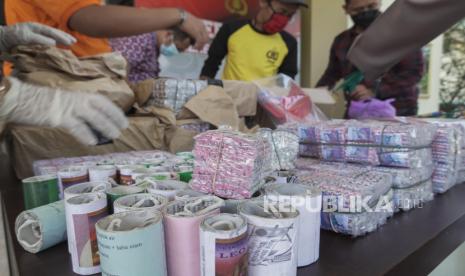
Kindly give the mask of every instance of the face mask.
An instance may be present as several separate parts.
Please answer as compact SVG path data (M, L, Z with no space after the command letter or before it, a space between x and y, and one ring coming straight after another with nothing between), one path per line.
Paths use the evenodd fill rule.
M274 11L272 6L270 4L270 6L273 11L273 13L269 20L263 24L263 29L266 33L270 34L274 34L283 31L284 29L287 25L289 21L289 17L285 15L278 13Z
M174 56L175 55L179 54L179 51L174 43L171 44L167 46L163 44L161 45L160 49L160 53L165 56L170 57Z
M381 13L379 10L368 10L370 11L365 11L352 16L351 17L355 25L363 29L367 29L375 20Z

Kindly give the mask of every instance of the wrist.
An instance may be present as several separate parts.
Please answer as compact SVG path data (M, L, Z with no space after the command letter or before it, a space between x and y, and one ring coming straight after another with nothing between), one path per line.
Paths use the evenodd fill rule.
M177 22L176 27L180 27L183 26L183 25L187 19L188 15L186 11L184 9L178 8L179 17L178 24Z

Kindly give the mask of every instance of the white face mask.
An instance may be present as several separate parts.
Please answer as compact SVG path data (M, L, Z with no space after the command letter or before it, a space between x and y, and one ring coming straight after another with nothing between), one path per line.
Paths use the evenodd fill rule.
M174 43L167 45L169 46L162 44L160 48L160 53L165 56L170 57L171 57L175 55L179 54L179 51Z

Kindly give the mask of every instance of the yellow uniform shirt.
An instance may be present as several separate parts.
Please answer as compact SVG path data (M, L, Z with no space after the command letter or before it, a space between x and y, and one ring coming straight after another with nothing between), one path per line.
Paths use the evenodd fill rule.
M294 78L297 73L297 41L288 32L283 32L271 35L262 33L257 30L247 21L236 21L238 22L226 23L222 26L210 47L208 60L206 60L202 71L202 75L210 78L214 78L224 57L227 57L222 79L226 80L236 80L249 81L273 76L282 73Z

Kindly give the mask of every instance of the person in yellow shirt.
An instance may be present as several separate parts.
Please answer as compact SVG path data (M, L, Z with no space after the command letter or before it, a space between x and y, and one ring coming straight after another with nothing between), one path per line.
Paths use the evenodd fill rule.
M11 25L23 22L35 22L59 29L74 36L78 41L69 48L78 56L88 56L112 51L105 38L122 37L136 35L174 27L178 27L196 40L196 48L200 49L208 40L207 31L201 20L181 9L172 8L156 9L145 9L112 5L101 5L102 0L5 0L4 13L7 25Z
M201 79L213 79L215 76L223 59L226 55L226 62L223 74L222 79L227 80L236 80L249 81L273 76L282 73L290 77L294 78L298 71L297 67L298 49L296 39L290 34L284 31L289 21L298 10L301 5L307 7L306 0L259 0L260 9L253 20L242 20L223 24L211 45L208 53L208 57L204 64L201 74Z

